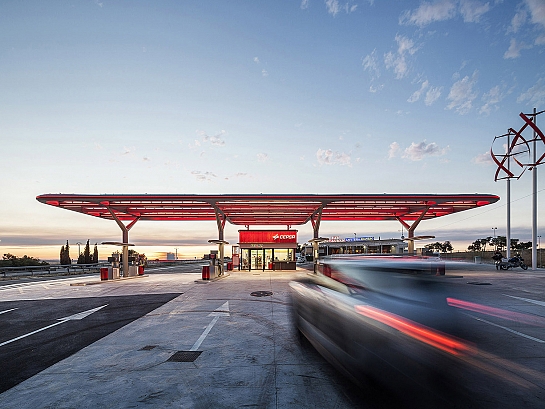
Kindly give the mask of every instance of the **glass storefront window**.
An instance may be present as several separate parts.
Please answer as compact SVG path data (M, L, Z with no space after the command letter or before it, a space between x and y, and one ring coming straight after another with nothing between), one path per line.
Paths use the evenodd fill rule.
M274 255L275 261L283 261L285 262L290 261L294 261L294 250L292 249L274 249Z

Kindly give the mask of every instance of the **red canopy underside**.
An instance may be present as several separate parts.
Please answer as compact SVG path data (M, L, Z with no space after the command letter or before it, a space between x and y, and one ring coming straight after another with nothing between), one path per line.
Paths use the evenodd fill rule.
M301 225L318 218L321 211L321 221L344 221L399 220L407 222L418 220L425 211L422 221L494 203L499 200L499 196L487 194L452 194L444 195L422 194L409 195L393 194L351 194L329 195L294 194L184 195L159 195L137 194L109 195L45 194L37 197L38 201L46 204L105 219L113 220L111 210L119 220L194 221L205 221L221 219L235 225Z

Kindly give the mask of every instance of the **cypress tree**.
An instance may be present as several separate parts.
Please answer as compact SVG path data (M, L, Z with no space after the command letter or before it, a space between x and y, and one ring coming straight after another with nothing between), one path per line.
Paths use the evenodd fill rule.
M64 264L65 254L65 250L64 246L65 245L61 246L60 255L60 261L59 261L61 265Z
M95 243L93 254L92 261L94 263L98 263L99 261L99 256L98 252L97 243Z
M82 262L85 264L90 264L91 262L91 257L90 250L89 239L88 239L84 250L83 257L84 261Z
M67 242L65 248L65 261L61 264L66 264L70 265L71 264L71 260L69 252L70 250L69 244L67 239Z

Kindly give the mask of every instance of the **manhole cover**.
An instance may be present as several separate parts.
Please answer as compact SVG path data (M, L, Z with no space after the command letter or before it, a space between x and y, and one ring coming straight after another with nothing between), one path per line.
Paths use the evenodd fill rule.
M491 283L483 282L468 282L468 284L475 285L491 285Z
M256 292L252 292L250 295L255 297L259 297L272 296L273 293L270 291L254 291Z
M157 347L155 346L157 345L147 345L143 347L139 350L144 351L146 351L151 350Z
M202 352L203 351L178 351L172 355L167 361L168 362L193 362L199 357Z

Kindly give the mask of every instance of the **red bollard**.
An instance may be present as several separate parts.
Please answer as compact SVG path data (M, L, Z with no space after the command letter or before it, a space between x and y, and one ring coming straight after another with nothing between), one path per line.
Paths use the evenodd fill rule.
M210 266L203 266L202 269L202 280L209 280L210 278Z

